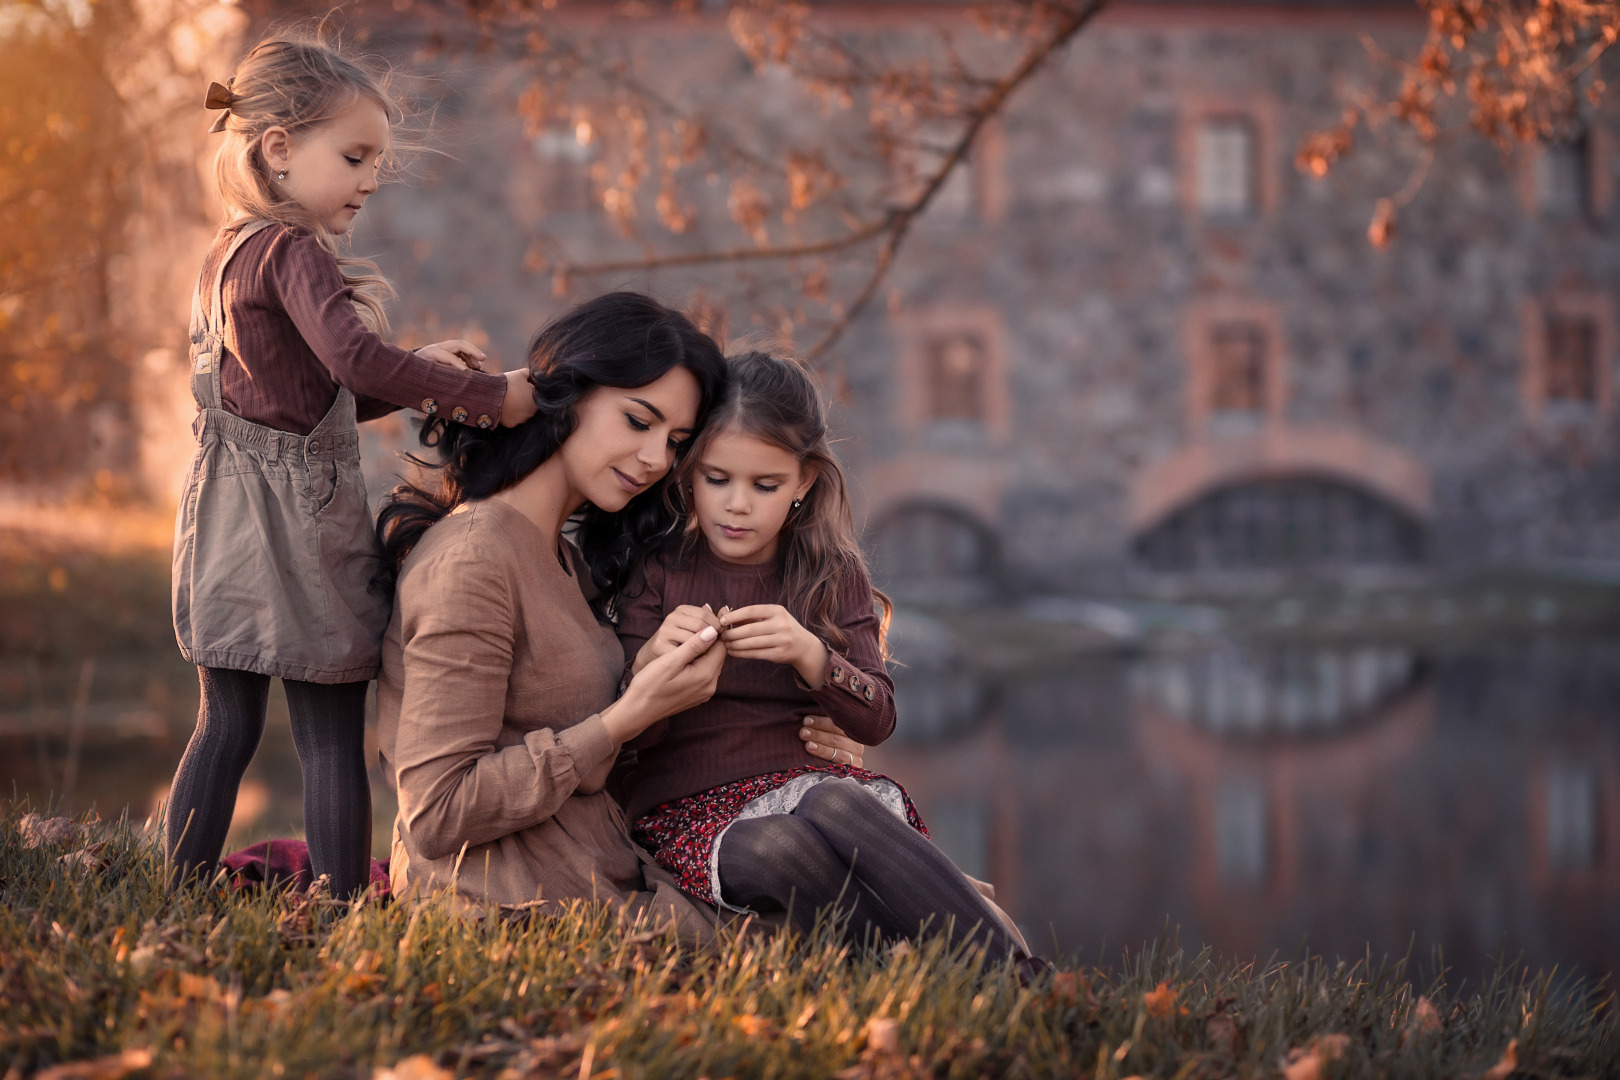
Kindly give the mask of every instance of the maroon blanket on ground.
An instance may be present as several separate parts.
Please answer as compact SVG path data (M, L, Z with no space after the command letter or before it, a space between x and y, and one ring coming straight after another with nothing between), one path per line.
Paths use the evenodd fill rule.
M267 883L276 887L307 890L314 880L307 843L286 838L261 842L224 856L220 863L231 872L233 884L239 889ZM391 891L388 862L371 859L369 884L373 886L379 899L388 899Z

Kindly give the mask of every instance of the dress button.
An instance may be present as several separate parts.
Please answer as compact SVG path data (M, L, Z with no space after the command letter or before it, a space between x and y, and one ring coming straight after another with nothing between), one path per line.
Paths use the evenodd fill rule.
M478 418L477 423L477 427L481 429L487 430L493 427L493 422L487 414L481 414Z
M867 701L870 702L874 699L874 692L872 684L869 681L864 690L864 696Z
M429 416L434 415L437 411L437 402L431 398L425 398L421 404L420 408L423 413Z
M849 682L849 689L853 692L859 691L861 685L861 681L858 677L851 675Z
M834 667L832 674L832 679L834 683L842 684L844 678L844 669L841 667Z
M452 420L458 423L463 423L467 420L468 412L465 407L458 406L453 409L451 416Z
M316 454L320 452L321 445L318 439L310 439L307 443L307 451L311 454Z

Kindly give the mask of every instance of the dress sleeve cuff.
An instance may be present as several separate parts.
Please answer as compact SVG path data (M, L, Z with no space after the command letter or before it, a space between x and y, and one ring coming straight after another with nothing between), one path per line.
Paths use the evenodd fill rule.
M604 723L599 714L593 714L583 721L564 730L557 735L558 742L568 750L573 762L576 774L581 777L589 776L614 755L615 748Z

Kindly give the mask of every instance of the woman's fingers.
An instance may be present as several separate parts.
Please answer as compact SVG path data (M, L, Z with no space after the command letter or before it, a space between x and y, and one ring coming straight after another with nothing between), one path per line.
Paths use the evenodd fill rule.
M807 716L800 730L800 738L805 741L807 752L823 760L863 767L865 746L849 737L827 717Z

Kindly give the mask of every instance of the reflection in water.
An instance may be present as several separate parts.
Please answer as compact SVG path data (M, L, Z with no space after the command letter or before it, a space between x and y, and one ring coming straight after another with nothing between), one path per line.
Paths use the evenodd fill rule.
M1413 954L1426 962L1437 946L1458 975L1477 976L1500 954L1595 975L1620 967L1620 665L1613 663L1616 642L1539 639L1460 647L1423 656L1388 645L1256 648L1225 644L1208 652L1086 658L1063 670L975 686L960 664L911 664L896 677L903 727L867 761L906 783L942 847L971 871L990 880L1033 941L1092 958L1179 927L1183 943L1241 956L1291 955L1301 946L1338 956ZM962 712L974 700L981 706L970 722Z
M1416 653L1407 648L1374 644L1315 646L1255 650L1228 643L1213 649L1152 657L1135 670L1139 687L1169 713L1217 734L1258 735L1332 731L1353 723L1410 685L1417 671Z

